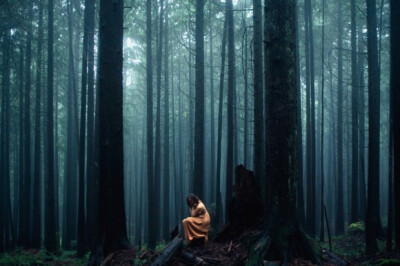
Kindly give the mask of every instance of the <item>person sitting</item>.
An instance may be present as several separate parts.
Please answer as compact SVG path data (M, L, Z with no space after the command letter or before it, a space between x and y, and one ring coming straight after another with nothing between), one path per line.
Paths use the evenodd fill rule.
M182 222L183 227L188 244L199 243L199 241L205 244L208 242L208 236L210 225L210 217L205 206L201 200L194 194L187 195L186 201L190 211L190 217L186 218Z

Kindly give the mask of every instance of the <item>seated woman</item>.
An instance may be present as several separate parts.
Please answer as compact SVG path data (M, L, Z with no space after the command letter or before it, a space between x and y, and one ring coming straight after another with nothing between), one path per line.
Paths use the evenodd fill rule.
M186 200L189 207L191 216L183 220L182 223L186 238L187 242L190 243L194 240L199 240L203 239L204 243L208 243L208 234L210 226L210 217L205 206L199 199L195 194L188 195Z

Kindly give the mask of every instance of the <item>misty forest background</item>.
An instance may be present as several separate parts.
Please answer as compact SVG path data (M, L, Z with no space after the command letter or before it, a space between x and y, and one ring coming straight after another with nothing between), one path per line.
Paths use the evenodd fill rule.
M146 245L153 250L161 240L168 241L170 231L188 215L185 196L192 191L202 199L211 215L213 236L227 221L227 205L233 196L234 167L241 164L255 173L266 207L271 200L269 173L268 142L268 82L274 81L267 55L269 42L265 16L272 1L250 0L193 0L123 1L123 20L116 22L116 27L123 21L123 68L113 67L113 55L107 58L108 69L99 75L99 41L111 46L116 40L99 35L99 3L94 0L12 0L1 0L0 5L1 102L0 215L0 252L11 250L16 247L74 250L81 256L95 247L102 220L111 220L125 211L127 237L133 245ZM298 218L308 235L326 241L325 212L332 236L344 235L350 223L366 222L366 252L371 253L378 251L376 239L384 237L387 241L387 249L391 249L395 234L399 249L400 195L398 140L399 110L399 93L391 97L391 62L390 42L399 39L391 38L390 8L399 10L398 1L376 0L301 0L296 2L296 61L297 118L296 204ZM109 180L105 189L99 186L101 154L101 116L122 125L123 143L115 141L115 150L123 152L123 157L111 156L107 158L109 176L115 173L118 186ZM108 71L123 75L123 93L119 99L112 91L99 97L99 84L108 78ZM99 109L101 99L108 107L123 106L123 118ZM125 202L106 214L102 210L110 198ZM108 88L118 87L111 77ZM398 25L399 16L393 16L393 25ZM124 230L124 220L115 226ZM400 74L397 66L392 77Z

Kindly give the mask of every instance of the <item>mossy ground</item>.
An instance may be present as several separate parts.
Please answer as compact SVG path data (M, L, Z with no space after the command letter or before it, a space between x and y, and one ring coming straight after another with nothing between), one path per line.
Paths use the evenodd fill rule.
M365 237L365 226L363 222L349 224L345 234L338 236L332 237L332 252L351 264L362 265L400 265L400 260L399 255L391 252L386 252L386 239L382 238L377 240L379 251L377 254L371 255L366 254ZM318 250L324 249L329 250L328 236L325 236L325 241L320 243L319 239L310 239L313 241L315 249Z
M89 257L89 252L83 258L76 258L76 251L59 251L58 253L54 254L49 253L42 249L39 250L35 249L29 249L27 250L18 248L14 250L4 253L0 253L0 265L35 265L72 265L77 266L82 265L86 265Z

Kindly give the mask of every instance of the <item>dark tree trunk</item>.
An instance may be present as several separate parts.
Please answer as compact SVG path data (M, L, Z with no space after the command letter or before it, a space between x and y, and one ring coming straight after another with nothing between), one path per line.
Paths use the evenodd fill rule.
M359 53L358 58L358 79L357 83L359 87L359 105L358 103L359 111L359 166L359 217L361 221L365 221L366 207L366 195L365 172L365 143L365 113L364 78L364 63L365 55L362 53L364 49L364 41L362 37L362 33L360 29L358 39L358 49Z
M377 48L376 14L376 0L367 0L367 4L368 52L368 103L369 107L368 111L369 125L369 138L368 149L369 153L368 160L368 190L367 203L366 226L366 252L369 254L375 253L378 249L377 242L377 238L379 234L380 225L379 188L379 161L380 155L379 143L380 121L380 102L379 79L378 59Z
M226 0L227 23L228 45L228 82L227 105L227 154L226 177L226 192L225 207L229 206L229 203L232 198L233 166L233 151L234 145L233 141L234 119L234 114L233 110L235 85L235 66L234 68L235 60L234 33L233 8L232 0Z
M268 218L263 236L257 241L250 253L248 263L252 265L260 265L265 257L272 259L281 259L283 264L287 264L295 257L299 256L315 260L312 249L300 227L297 217L292 213L296 213L296 169L297 129L298 91L296 85L296 38L295 5L296 1L292 0L278 1L267 0L265 4L268 8L265 15L267 36L266 43L267 70L266 74L276 78L267 81L266 96L267 101L266 110L266 132L268 137L266 155L268 159L266 171L271 181L272 207L268 212ZM282 111L276 113L278 109Z
M69 218L64 220L63 248L67 249L71 249L71 241L75 239L76 233L77 215L76 211L77 207L77 135L75 113L78 111L74 107L74 92L76 90L74 58L73 43L73 28L72 7L69 0L67 3L68 26L69 50L68 75L67 115L67 146L65 168L65 206L64 215Z
M24 164L23 179L21 180L23 189L21 192L22 196L22 200L20 203L20 212L19 225L20 223L19 233L18 244L22 246L26 246L28 244L30 232L29 230L30 206L30 199L31 169L30 160L31 156L30 154L31 148L30 150L31 145L30 141L31 137L30 118L30 100L31 78L31 52L32 30L33 8L33 4L32 1L29 5L29 17L27 37L26 51L25 74L25 87L24 96L25 96L23 108L24 112Z
M32 246L35 248L40 248L41 244L41 199L41 131L41 92L42 56L43 34L43 1L39 1L39 22L38 27L39 31L38 35L37 58L36 83L36 90L35 113L35 143L34 150L35 154L34 159L34 179L33 202L33 216L32 239Z
M314 120L315 122L314 85L314 65L313 42L312 16L311 1L307 0L304 3L305 27L305 34L306 76L306 90L307 94L306 98L307 122L307 138L306 136L307 153L307 213L306 217L307 221L307 231L312 235L316 235L316 203L315 161L315 127Z
M357 54L356 33L357 35L356 26L356 5L355 0L351 0L351 51L352 49L351 58L352 92L351 94L352 104L352 174L351 201L351 213L350 222L357 222L359 217L358 210L358 168L359 170L358 163L358 145L358 92L357 67Z
M196 43L195 70L195 121L194 144L194 161L193 184L193 191L200 199L204 198L203 190L204 168L204 96L204 22L204 0L196 0L196 24L195 39Z
M23 185L24 173L24 162L23 149L24 151L23 140L24 127L23 118L23 108L24 104L23 99L24 74L24 51L21 43L20 51L19 78L20 79L19 84L19 141L18 146L19 148L18 155L18 201L17 212L18 216L16 216L16 224L18 239L18 243L20 238L22 226L23 225L21 220L23 217L22 213L23 209L24 194L23 196L24 189Z
M3 35L2 70L1 116L1 134L0 138L1 142L0 165L1 180L0 182L1 186L0 219L0 253L10 248L11 217L9 214L9 210L11 210L10 191L10 142L9 144L10 136L10 59L11 55L10 42L10 30L6 30Z
M56 219L54 195L54 128L53 123L54 119L53 114L54 109L53 102L53 74L54 76L53 67L53 34L54 4L54 0L49 0L48 9L48 58L47 81L47 133L48 145L47 143L48 169L47 178L45 182L45 247L48 251L53 252L57 250L56 229Z
M154 207L156 210L160 210L161 204L161 144L161 84L162 64L163 24L164 2L165 1L161 0L160 3L160 11L158 35L157 48L157 94L156 119L155 142L155 152L154 156L155 160L154 169L154 183L153 183L155 191L154 192L155 203ZM159 211L156 211L153 217L155 225L154 229L149 229L155 231L157 241L160 238L161 224L161 217Z
M225 69L226 47L227 23L227 15L225 11L225 17L222 35L221 60L221 65L219 85L219 97L218 116L217 151L217 172L216 180L217 178L216 189L216 218L215 224L217 227L221 225L223 221L223 217L221 189L221 163L222 141L222 115L224 82Z
M212 3L210 0L209 5L209 12L210 18L209 16L210 38L209 46L210 60L210 74L209 72L210 78L210 180L209 178L211 184L208 188L211 194L209 198L210 198L211 202L215 202L215 187L216 183L215 176L215 122L215 111L214 76L214 63L213 58L214 60L213 43L213 33L212 12Z
M77 240L77 253L78 257L83 256L85 251L85 210L84 206L85 200L84 198L85 194L85 164L86 132L86 115L87 93L88 64L88 47L89 31L88 33L89 25L89 9L88 7L90 0L85 0L84 21L84 34L83 38L82 59L81 91L80 125L79 142L79 169L78 202L78 217Z
M122 90L123 86L122 82L123 50L123 0L117 0L113 2L106 0L100 0L100 9L99 54L98 76L99 80L99 159L99 171L100 175L99 182L100 194L99 207L100 239L103 246L103 253L105 257L112 251L131 247L127 238L124 196L124 175L123 152L123 121L122 112L123 108Z
M149 226L150 230L148 236L149 236L148 241L149 248L154 248L156 244L156 236L157 236L155 228L157 227L155 218L156 212L154 194L155 190L153 172L153 81L152 58L152 33L151 10L151 0L147 0L146 5L146 71L147 93L147 123L146 127L147 143L147 185L148 207L148 218Z
M297 164L296 168L297 172L297 200L296 198L297 206L298 216L300 224L304 226L306 221L305 218L304 188L303 165L303 137L302 122L301 91L300 68L299 42L299 34L296 34L296 63L297 61L296 68L296 86L298 91L297 96L298 94L298 100L297 98L298 103L297 118L297 146L298 144L297 151ZM297 7L296 9L296 26L298 29L299 17L299 12Z
M162 235L164 240L169 240L170 226L169 228L170 208L170 171L169 164L170 166L169 146L170 144L169 137L170 139L169 130L169 73L168 46L168 20L167 5L166 3L165 12L165 40L164 63L164 125L164 171L163 178L164 176L163 205L163 226Z
M265 165L264 142L264 121L263 98L263 73L262 60L263 56L262 49L262 15L261 0L254 0L253 3L253 46L254 90L254 152L253 156L254 164L254 173L256 178L260 184L261 194L265 204L268 196L266 192L267 186L265 177Z
M321 52L322 57L321 58L321 131L320 154L321 174L320 193L321 191L320 198L320 241L324 243L324 210L325 202L324 181L325 177L324 172L324 88L325 84L324 67L324 60L325 50L324 52L325 44L325 0L323 0L322 5L323 18L322 19L322 36L321 41L322 45Z
M84 6L88 9L88 22L87 26L88 42L88 99L87 122L87 167L86 174L87 178L86 199L86 211L87 209L86 218L86 241L89 248L93 250L98 232L98 204L96 195L98 194L98 180L95 174L94 141L95 137L94 120L94 104L95 106L94 97L94 37L95 15L95 2L91 0Z
M400 1L390 0L391 20L391 30L390 34L391 38L390 42L391 50L391 100L391 104L393 108L393 131L394 167L394 179L395 211L394 209L395 217L395 222L394 226L395 230L395 236L396 250L400 251L400 175L400 89L400 78L398 74L400 66L400 56L398 48L400 41L400 25L399 21L400 15Z
M343 67L342 63L343 59L342 42L343 29L342 22L342 0L338 0L338 124L337 129L338 133L337 138L338 136L337 145L338 145L337 152L338 152L337 159L338 166L337 193L337 199L336 222L335 221L336 228L336 234L340 234L344 233L344 221L343 206L344 208L343 199Z
M189 53L189 79L188 83L189 89L189 101L188 105L189 109L189 125L188 150L189 156L188 169L189 176L188 179L188 188L190 192L193 192L194 186L193 182L194 180L193 176L194 172L194 125L193 127L194 121L194 113L195 107L194 103L195 101L195 97L193 88L192 67L192 53L191 34L189 33L188 41Z

